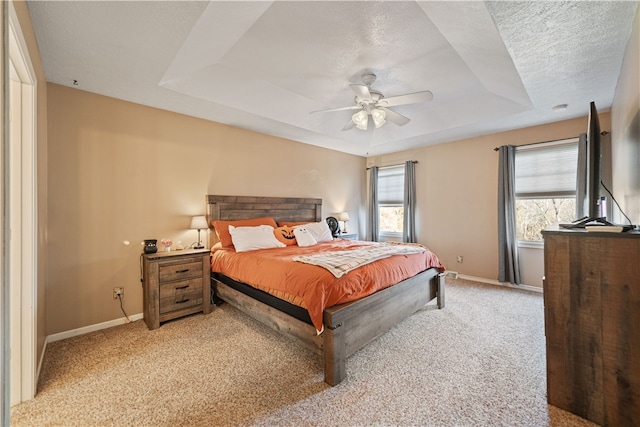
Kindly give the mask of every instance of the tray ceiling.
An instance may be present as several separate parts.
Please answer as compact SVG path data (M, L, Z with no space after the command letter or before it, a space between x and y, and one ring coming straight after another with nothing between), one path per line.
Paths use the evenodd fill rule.
M28 1L47 81L91 92L358 155L370 156L587 115L589 101L595 101L600 111L609 110L638 2L478 2L433 2L263 1L89 2ZM371 86L388 97L428 90L435 96L430 103L398 106L392 109L412 120L403 127L389 122L377 129L341 131L355 110L310 114L311 111L354 105L354 94L349 84L361 84L362 73L376 73L377 81ZM569 104L565 111L552 111L557 104Z

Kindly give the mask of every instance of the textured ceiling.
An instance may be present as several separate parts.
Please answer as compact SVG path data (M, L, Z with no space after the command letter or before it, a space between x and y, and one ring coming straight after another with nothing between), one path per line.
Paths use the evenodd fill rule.
M79 89L363 156L374 155L586 115L590 100L603 112L610 106L638 2L501 2L348 2L344 1L132 2L88 2L28 1L48 82L69 86L77 79ZM428 90L435 96L430 103L392 107L412 121L401 127L389 122L379 129L341 131L354 110L309 114L313 111L354 105L354 94L349 85L362 83L361 75L367 71L378 75L373 87L387 97ZM551 111L556 104L569 104L564 112Z

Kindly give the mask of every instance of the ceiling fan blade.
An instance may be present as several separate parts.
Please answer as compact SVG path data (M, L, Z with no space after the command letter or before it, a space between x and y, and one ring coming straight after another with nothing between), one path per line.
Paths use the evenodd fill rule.
M344 127L343 126L342 131L347 131L355 127L355 123L351 118L348 123L346 123Z
M403 105L420 103L427 102L433 100L433 96L432 92L428 91L425 91L402 95L386 98L381 99L377 104L378 106L387 107Z
M385 107L377 107L385 111L386 115L386 120L390 121L399 126L401 126L405 125L410 122L410 119Z
M351 84L350 86L353 91L355 92L356 96L364 100L368 100L372 98L370 91L368 86L362 85Z
M352 105L354 106L343 107L330 109L322 110L311 111L310 114L314 113L323 112L330 112L348 110L361 109L363 108L359 105Z

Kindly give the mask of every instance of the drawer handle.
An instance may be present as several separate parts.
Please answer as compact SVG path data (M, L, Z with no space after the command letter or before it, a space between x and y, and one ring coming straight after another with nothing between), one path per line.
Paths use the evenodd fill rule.
M189 285L185 285L183 286L177 287L174 289L179 290L185 289L189 287Z
M179 301L176 301L176 305L177 304L185 303L189 301L189 298L184 299Z
M177 270L176 273L180 274L181 273L185 273L189 271L189 269L185 269L181 270Z

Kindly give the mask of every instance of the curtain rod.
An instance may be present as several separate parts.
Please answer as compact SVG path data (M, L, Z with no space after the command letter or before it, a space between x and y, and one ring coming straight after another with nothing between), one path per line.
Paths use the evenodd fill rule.
M516 146L516 148L522 147L535 146L533 145L547 144L549 143L562 141L577 138L579 138L579 136L574 136L576 137L570 137L557 140L553 140L537 142L534 143L524 144ZM496 147L492 150L496 151L499 151L499 147Z
M562 141L570 139L578 138L581 136L577 136L565 138L558 140L553 140L538 142L520 145L516 146L516 148L523 147L531 146L541 144L545 144L549 143ZM610 133L607 131L602 131L600 135L604 136ZM496 147L492 150L496 151L499 151L499 147Z
M389 165L383 166L379 166L379 168L386 168L400 166L404 165L404 163L402 163L400 164ZM419 163L418 162L417 160L412 160L411 162L415 164ZM367 167L366 170L369 170L370 168L371 167Z

